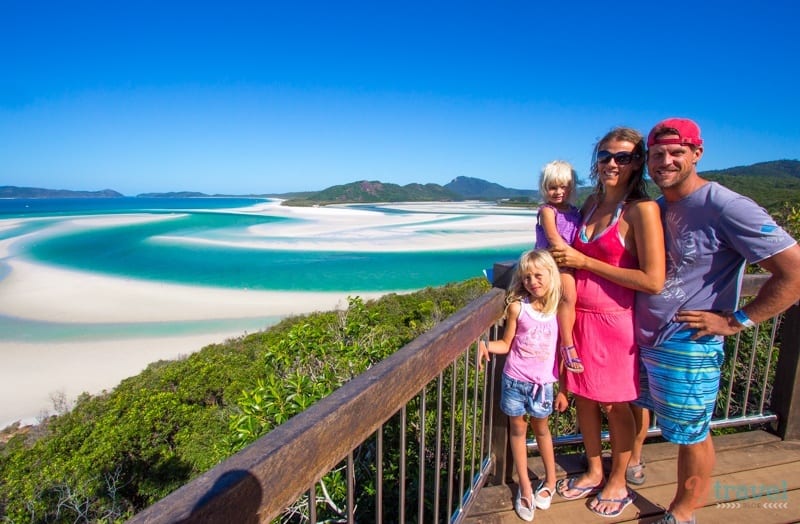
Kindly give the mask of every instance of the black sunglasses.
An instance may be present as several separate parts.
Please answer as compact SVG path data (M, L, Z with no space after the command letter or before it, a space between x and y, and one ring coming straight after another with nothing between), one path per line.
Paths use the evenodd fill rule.
M634 159L638 160L641 156L640 154L633 152L618 152L613 154L606 150L598 151L596 158L598 163L602 164L606 164L610 162L613 157L617 165L629 165Z

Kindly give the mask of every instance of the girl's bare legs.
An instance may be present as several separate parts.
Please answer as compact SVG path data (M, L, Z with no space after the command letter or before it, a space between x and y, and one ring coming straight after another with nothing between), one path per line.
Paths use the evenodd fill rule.
M525 499L528 506L533 507L533 492L528 471L527 458L527 423L524 416L509 416L510 433L508 437L515 469L517 473L519 486L521 497Z
M550 433L550 427L548 427L546 418L532 418L530 423L533 428L533 433L536 437L536 444L539 449L539 454L542 458L542 464L544 464L544 483L551 496L556 492L556 457L553 448L553 437Z

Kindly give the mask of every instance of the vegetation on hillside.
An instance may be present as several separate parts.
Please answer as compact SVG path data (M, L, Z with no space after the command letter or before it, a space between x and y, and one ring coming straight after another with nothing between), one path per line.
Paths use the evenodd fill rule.
M183 360L154 363L138 375L124 381L112 391L98 396L83 395L71 411L43 422L36 434L19 434L0 449L0 520L12 522L116 522L124 519L161 498L300 411L426 331L489 289L485 279L481 278L404 295L390 294L369 303L352 297L346 310L323 312L289 318L268 330L209 346Z
M712 171L704 172L703 175L710 180L714 180L735 191L748 196L767 209L773 211L785 203L791 203L800 200L800 161L784 160L743 167L739 167L718 171Z
M800 161L787 159L764 162L743 166L739 166L728 168L721 170L709 170L702 173L705 177L713 177L718 175L733 176L731 177L743 176L758 177L763 179L776 178L791 178L800 179Z
M477 200L498 200L502 199L521 200L531 201L535 202L538 198L538 190L518 189L507 188L499 184L494 183L481 179L463 176L458 176L443 187L459 195L464 199Z
M297 198L286 200L283 205L299 206L322 205L341 203L366 203L389 202L422 201L446 201L461 200L461 197L437 184L409 184L404 186L376 181L360 181L347 184L333 186L321 191L309 194L302 198Z
M0 186L0 198L103 198L113 198L122 197L123 195L115 191L108 189L97 191L83 191L61 190L46 189L29 187L7 186Z

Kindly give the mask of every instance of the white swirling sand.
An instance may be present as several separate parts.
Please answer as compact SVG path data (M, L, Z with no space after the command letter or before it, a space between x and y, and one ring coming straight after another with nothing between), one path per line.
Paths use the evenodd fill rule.
M0 259L10 270L0 282L0 315L28 321L71 323L111 323L162 322L279 317L346 306L348 296L358 295L368 300L383 293L326 292L278 292L209 288L142 281L63 269L27 260L14 254L14 244L21 236L0 241ZM123 379L139 372L152 362L186 355L206 345L244 334L242 329L233 327L212 333L126 337L92 338L86 341L27 342L0 340L0 399L0 428L17 421L31 423L53 409L53 396L71 401L83 392L96 393L113 387ZM248 211L303 218L303 222L281 230L280 236L270 233L272 247L297 249L406 250L411 245L417 250L480 247L533 242L533 213L529 210L513 213L495 214L484 204L409 204L401 207L412 214L389 214L346 208L285 208L271 201ZM447 234L418 235L437 210L475 215L468 220L455 223ZM86 227L86 221L132 222L155 219L136 215L110 215L97 217L77 217L67 222L65 227ZM261 242L259 231L255 231L251 242Z

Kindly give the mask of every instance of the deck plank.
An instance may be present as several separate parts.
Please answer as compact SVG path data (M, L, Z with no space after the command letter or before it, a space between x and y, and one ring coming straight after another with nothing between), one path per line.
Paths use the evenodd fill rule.
M800 442L784 442L763 430L714 437L717 459L706 503L697 513L698 522L717 524L751 521L761 524L800 522ZM645 447L647 483L636 489L638 498L620 517L600 519L587 509L588 499L568 501L556 496L550 509L536 511L535 523L576 522L637 522L645 524L657 520L674 495L677 446L663 442L647 443ZM516 493L516 483L506 485L485 487L478 496L465 522L472 524L506 524L522 522L513 511L513 498ZM579 473L582 469L580 457L575 455L557 457L559 476ZM543 474L539 457L531 456L528 462L532 478Z

